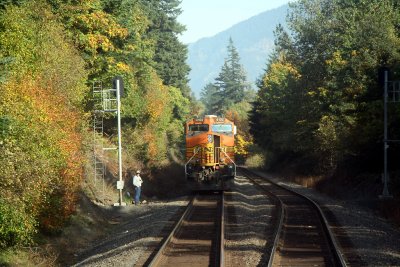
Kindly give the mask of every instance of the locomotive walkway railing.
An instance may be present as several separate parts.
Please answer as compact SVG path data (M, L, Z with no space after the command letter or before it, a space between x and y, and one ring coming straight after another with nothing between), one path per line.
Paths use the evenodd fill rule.
M235 163L227 154L224 147L215 147L215 150L218 150L224 154L234 166L234 176L236 176L236 171L237 167Z
M197 147L196 149L195 147L193 151L194 153L190 159L185 163L185 175L187 178L188 174L187 171L187 166L189 163L201 149L201 147Z
M218 149L220 154L222 152L229 161L233 164L234 168L234 176L236 176L237 165L236 164L229 156L226 152L224 147L215 147L215 151L218 151ZM201 147L198 147L193 150L194 154L191 157L185 164L185 175L187 178L188 174L187 169L187 165L189 164L199 151L201 151Z

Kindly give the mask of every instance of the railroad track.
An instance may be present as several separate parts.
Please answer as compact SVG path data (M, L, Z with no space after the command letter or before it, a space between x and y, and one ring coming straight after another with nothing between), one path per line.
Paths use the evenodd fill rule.
M310 199L286 188L282 187L255 174L241 167L240 171L256 184L257 184L275 198L275 202L279 208L275 212L276 216L275 237L269 252L270 256L268 266L346 266L345 262L327 223L327 221L318 205Z
M188 266L192 267L199 266L223 266L223 254L224 227L223 202L223 192L198 195L194 196L184 213L169 236L165 241L155 256L149 264L149 266Z

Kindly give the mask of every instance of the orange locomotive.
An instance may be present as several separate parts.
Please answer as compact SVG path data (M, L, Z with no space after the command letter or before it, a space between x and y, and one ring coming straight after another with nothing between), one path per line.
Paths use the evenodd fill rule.
M213 181L217 183L220 181L222 176L234 177L236 173L236 166L234 162L234 136L236 133L236 127L232 122L225 118L212 115L207 115L202 119L193 119L187 122L185 127L186 141L186 159L185 172L187 178L191 178L199 182Z

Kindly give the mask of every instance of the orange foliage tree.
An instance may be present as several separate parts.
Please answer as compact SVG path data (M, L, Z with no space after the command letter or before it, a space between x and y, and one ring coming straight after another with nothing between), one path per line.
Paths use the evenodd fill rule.
M75 209L76 193L82 179L82 137L81 132L83 125L82 101L87 89L85 82L87 75L84 62L71 43L67 41L63 28L52 13L47 5L40 3L27 3L19 7L11 6L0 16L0 56L13 59L8 62L6 72L0 86L0 148L5 152L0 154L0 165L4 166L0 175L0 203L1 215L0 246L4 246L30 242L38 227L50 231L57 230ZM13 210L14 204L20 208Z

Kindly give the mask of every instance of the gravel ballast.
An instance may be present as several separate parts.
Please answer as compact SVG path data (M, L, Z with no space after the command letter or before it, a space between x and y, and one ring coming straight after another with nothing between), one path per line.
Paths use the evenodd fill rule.
M230 190L225 193L225 262L226 266L267 266L269 260L264 258L266 254L264 253L273 245L268 242L271 238L274 227L272 227L271 216L272 210L274 206L266 196L265 193L246 178L238 175L234 180L229 183Z
M188 200L176 200L176 201L149 203L136 206L132 205L121 208L113 215L118 217L118 224L109 236L102 240L96 240L92 245L85 250L78 253L75 266L143 266L152 253L158 248L161 241L165 237L175 224L175 219L181 214L188 203Z

